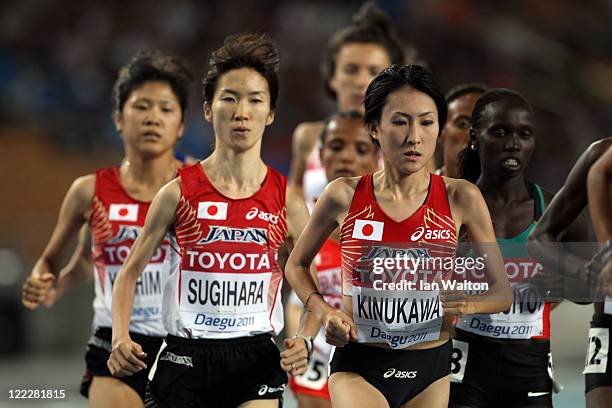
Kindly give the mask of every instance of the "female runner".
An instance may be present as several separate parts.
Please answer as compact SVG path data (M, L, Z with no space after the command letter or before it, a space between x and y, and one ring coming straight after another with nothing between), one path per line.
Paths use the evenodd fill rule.
M49 292L58 276L60 254L81 227L85 222L91 231L95 286L93 333L89 341L85 359L87 367L81 389L92 407L127 407L142 406L146 387L147 369L133 377L118 379L112 377L106 363L111 351L111 310L113 282L134 241L142 228L151 200L161 187L176 176L177 168L182 164L174 158L174 147L183 134L185 113L191 76L180 60L157 52L140 52L129 64L122 68L113 90L114 100L114 123L123 140L126 155L120 167L106 168L77 179L66 194L55 229L48 244L24 286L23 302L26 307L33 309L50 296ZM147 365L151 364L165 334L160 313L163 287L170 273L174 259L168 239L163 239L154 247L155 255L143 265L145 271L135 288L135 299L128 328L132 337L142 345L143 359ZM88 264L89 253L86 248L86 239L82 236L70 269L58 279L60 293L82 280L82 263Z
M337 112L359 111L363 113L363 100L366 88L374 76L393 63L403 63L404 57L402 46L390 22L388 15L371 2L366 2L354 16L352 24L334 33L328 42L322 66L327 94L337 102ZM290 184L301 192L307 203L316 199L321 193L328 182L319 159L318 147L324 124L322 121L300 123L294 131L292 145L292 161L289 179Z
M287 376L280 366L279 351L271 338L283 329L283 317L280 296L283 275L276 260L279 246L289 239L296 240L307 220L308 212L302 199L286 187L286 179L261 160L261 146L264 129L274 121L278 92L278 53L273 43L263 36L252 34L239 34L225 38L224 45L210 55L208 71L204 79L204 118L213 125L216 150L203 162L180 169L178 178L167 184L155 198L145 225L117 278L113 295L113 350L107 364L113 374L119 376L133 375L146 368L138 340L132 338L128 329L135 285L144 266L158 244L169 231L175 236L181 257L180 266L171 276L165 288L162 310L164 325L168 333L151 371L146 406L277 407L286 386ZM299 341L293 343L284 368L296 374L305 372L310 344L308 337L316 334L320 321L307 319Z
M339 178L330 184L317 202L311 219L287 263L287 277L307 309L321 318L325 325L327 342L337 347L332 358L329 386L332 404L339 407L372 406L446 407L448 403L451 346L449 340L453 314L492 313L507 309L511 304L511 292L498 247L489 247L485 257L482 250L486 242L494 242L495 237L486 205L478 189L464 180L448 179L429 173L424 167L433 154L439 133L446 119L446 103L437 83L429 71L417 65L393 65L377 76L368 87L365 99L365 116L371 135L381 145L385 168L375 174L354 178ZM340 225L343 269L343 311L338 311L325 302L308 273L308 266L330 233ZM446 272L454 267L457 231L464 225L481 262L490 289L485 293L471 296L453 286L439 286L453 281ZM447 278L440 282L440 271Z
M355 111L333 114L326 122L321 138L320 160L330 182L340 177L353 177L374 172L377 168L379 157L379 150L370 135L365 124L363 114ZM306 373L290 377L290 388L296 396L301 408L331 407L327 381L328 365L332 347L325 342L325 334L321 330L314 340L313 353ZM328 238L315 259L320 291L330 305L340 309L342 304L341 261L339 230L335 230ZM300 318L304 307L293 291L287 309L287 333L297 333ZM312 209L315 203L307 203Z

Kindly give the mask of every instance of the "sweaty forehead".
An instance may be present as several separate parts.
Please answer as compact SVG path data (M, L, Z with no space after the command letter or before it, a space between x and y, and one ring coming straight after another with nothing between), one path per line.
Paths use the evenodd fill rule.
M177 98L169 83L166 81L159 81L147 81L134 88L130 93L128 98L133 100L140 99L144 99L157 100L171 102L177 102Z
M461 115L470 116L477 101L481 94L475 93L468 93L457 98L451 101L448 105L448 110L449 116L457 116Z
M361 119L357 118L344 118L340 117L333 120L329 123L326 130L328 139L332 137L340 137L344 139L350 139L369 138L369 134L367 128Z
M221 75L218 81L216 92L229 91L242 94L248 94L256 92L269 95L269 90L267 81L260 73L253 69L249 68L241 68L228 71Z
M366 66L371 65L376 65L384 67L388 66L390 63L390 58L385 48L378 44L372 43L349 43L342 46L337 56L337 64L347 64L362 65Z
M500 101L492 102L486 106L481 115L481 121L485 122L490 125L498 123L531 125L533 117L531 110L520 100L505 99Z
M437 115L437 108L433 99L428 95L422 92L407 86L393 92L387 96L386 104L383 109L383 115L390 115L396 112L403 113L415 117L427 112L431 112Z

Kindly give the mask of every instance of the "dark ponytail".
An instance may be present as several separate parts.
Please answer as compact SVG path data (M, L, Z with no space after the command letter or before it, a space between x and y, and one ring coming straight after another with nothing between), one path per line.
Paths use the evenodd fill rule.
M471 117L471 126L469 132L468 146L459 154L460 161L459 168L461 177L475 184L481 173L481 166L478 139L477 134L481 126L481 119L483 111L490 104L508 98L515 98L522 102L530 111L532 109L528 102L519 92L505 88L496 88L487 91L480 96L475 105Z

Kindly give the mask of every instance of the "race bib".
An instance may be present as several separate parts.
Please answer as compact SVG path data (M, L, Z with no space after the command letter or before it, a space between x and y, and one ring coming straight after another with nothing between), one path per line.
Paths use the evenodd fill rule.
M602 374L606 372L608 360L609 336L609 328L589 328L589 341L587 354L583 374Z
M469 347L469 343L453 339L451 344L453 345L450 362L451 362L451 382L462 383L464 376L467 362L468 358Z
M353 313L358 334L358 342L367 343L371 342L376 343L386 342L392 349L402 349L422 342L438 340L443 322L443 309L439 299L439 291L435 290L428 291L414 290L379 290L354 285L352 290Z
M152 263L147 265L136 283L134 301L132 310L131 321L142 322L161 319L162 292L168 278L163 272L164 263ZM118 274L121 267L116 265L107 265L106 269L104 296L105 304L108 310L112 310L112 294L114 282Z
M309 362L307 370L304 374L295 376L294 379L296 384L303 387L314 390L322 390L327 382L328 378L328 359L329 357L322 354L315 348Z
M237 332L261 330L266 331L270 329L270 320L268 308L268 292L272 272L243 274L235 273L218 273L183 271L181 277L180 305L179 310L181 318L186 328L197 331L216 332Z
M543 333L543 317L545 302L537 288L527 284L515 284L513 287L514 300L511 308L507 311L494 314L481 314L467 315L462 317L457 324L457 327L463 330L487 337L510 339L528 339L534 336L541 336Z

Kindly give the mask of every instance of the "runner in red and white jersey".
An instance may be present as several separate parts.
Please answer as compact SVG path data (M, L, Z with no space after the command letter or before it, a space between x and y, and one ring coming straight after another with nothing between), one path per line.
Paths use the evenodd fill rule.
M384 169L374 174L357 178L342 178L330 183L318 201L308 225L287 262L286 273L288 279L305 306L324 321L327 341L337 347L332 358L329 388L333 407L351 407L356 399L364 406L392 406L447 407L449 392L450 341L449 336L453 315L478 312L492 313L508 308L511 303L511 292L498 247L489 247L485 257L482 242L494 242L494 233L483 198L475 187L463 180L449 179L430 174L425 167L434 152L439 132L446 119L446 103L437 83L429 71L418 65L393 65L374 78L367 90L365 100L366 121L371 135L380 144L384 160ZM307 267L328 235L338 226L342 226L341 238L343 270L343 311L338 311L326 303L309 277ZM479 256L490 290L480 295L468 295L462 290L439 290L434 279L438 272L453 268L457 232L461 226L465 227Z
M215 339L249 337L264 333L272 333L278 335L283 326L282 307L280 296L282 273L276 261L278 248L287 238L287 224L285 203L286 189L286 178L268 166L262 185L253 195L243 198L231 198L216 189L203 170L203 166L199 163L179 170L182 195L176 212L174 228L181 257L180 273L173 275L165 297L164 321L170 335L177 337Z
M114 123L124 142L125 156L121 166L98 170L95 174L86 175L75 181L64 199L57 224L50 241L24 286L24 304L32 309L46 299L51 301L84 279L82 271L93 254L95 288L93 333L89 341L86 356L87 370L81 386L81 393L89 398L90 407L142 407L146 387L147 369L133 377L120 380L112 377L106 363L111 351L111 303L112 287L120 267L144 224L150 201L160 188L174 177L181 163L174 158L174 147L182 135L184 126L183 120L188 98L188 89L191 76L180 60L155 51L140 53L121 70L114 87ZM163 288L177 257L170 249L170 241L167 237L155 249L153 258L145 266L146 271L134 288L136 300L132 309L129 330L132 336L138 339L143 348L138 350L147 364L152 364L165 332L161 320L161 301ZM61 253L81 227L78 249L70 267L60 272L57 265ZM91 254L85 244L87 231L91 231Z
M391 64L404 62L404 53L403 46L399 40L388 15L371 2L367 2L354 16L352 24L335 32L329 39L322 64L325 89L327 94L336 101L338 112L363 111L363 100L367 86L375 75ZM321 134L324 129L324 121L301 122L294 131L292 142L292 159L289 181L291 186L302 193L307 204L320 195L329 181L321 164L319 155Z
M363 115L355 111L333 114L325 123L325 128L321 135L321 149L317 152L324 167L327 180L332 181L339 177L366 174L376 171L380 151L366 129ZM289 385L297 398L300 406L313 408L330 406L327 382L328 364L331 354L331 347L325 340L324 331L320 330L314 341L313 354L309 362L308 371L300 376L291 376ZM325 242L314 260L321 293L329 304L340 310L342 306L341 261L339 230L336 230ZM287 319L287 332L291 334L297 332L301 315L304 307L293 291L286 309ZM314 209L315 200L307 205Z
M155 198L145 225L115 283L113 295L113 352L108 362L112 372L119 376L132 375L142 368L138 342L131 338L128 328L134 289L147 261L168 231L175 233L182 261L179 270L172 275L163 296L163 320L168 333L149 376L150 381L146 400L147 406L261 406L276 407L286 386L287 377L283 369L298 375L306 370L309 351L312 347L310 337L317 333L321 322L309 313L300 332L294 339L286 340L282 359L272 337L284 327L280 295L283 276L276 259L280 244L297 240L308 218L308 212L302 198L286 187L286 179L261 161L261 144L265 128L273 122L278 94L278 53L274 44L263 35L239 34L225 38L223 46L210 54L208 71L204 79L204 117L214 127L215 151L202 162L180 170L180 177L166 185Z
M94 310L93 327L98 328L103 327L108 328L112 327L112 287L120 268L130 252L133 242L137 238L144 223L150 205L150 201L142 201L131 197L121 184L120 170L117 166L98 170L95 175L95 189L89 222L92 233L92 251L94 266L95 297L93 302ZM177 246L172 237L166 236L148 263L136 286L135 299L130 322L130 331L136 333L154 337L163 337L166 333L161 320L161 311L162 291L170 274L171 270L178 263L178 254L171 248Z

